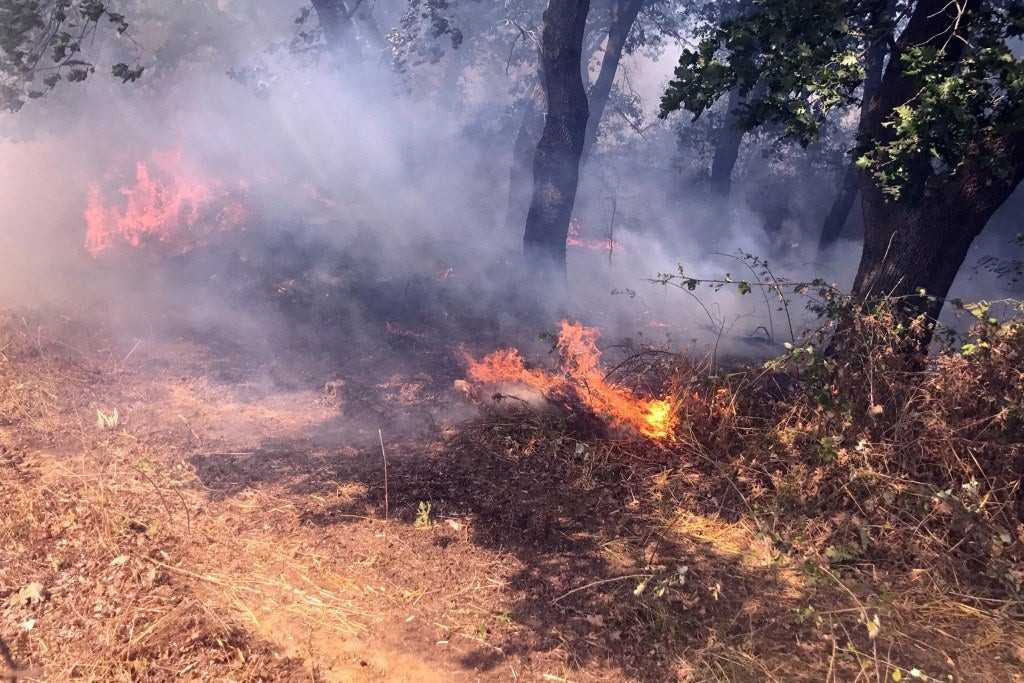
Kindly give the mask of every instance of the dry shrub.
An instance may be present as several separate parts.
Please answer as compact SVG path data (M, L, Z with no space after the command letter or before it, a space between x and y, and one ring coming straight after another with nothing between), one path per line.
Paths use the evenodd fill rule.
M884 308L854 317L840 352L794 347L787 358L767 365L767 371L748 370L718 379L737 397L736 415L726 414L715 429L697 438L718 463L726 463L746 506L769 524L786 544L800 551L823 554L831 564L886 560L896 566L940 569L948 581L966 584L989 598L1021 597L1024 548L1024 504L1019 485L1024 472L1024 322L1017 318L999 324L991 319L972 331L976 341L926 360L907 353L906 334L891 311Z
M973 344L925 359L907 354L906 334L891 311L882 307L853 317L842 352L792 347L785 357L761 366L714 373L710 361L629 346L610 377L644 396L670 397L681 417L674 440L653 440L609 427L589 413L582 401L555 400L545 412L512 400L484 410L483 418L464 429L465 451L480 455L465 467L477 477L487 466L506 468L493 482L522 477L537 491L556 490L561 511L594 520L616 520L606 529L617 545L635 552L613 568L615 576L626 577L649 571L650 556L669 567L687 566L686 584L672 586L661 596L631 594L632 585L616 586L615 603L622 622L692 668L692 680L752 680L763 664L768 680L910 679L917 667L969 680L1002 680L1019 657L1024 509L1018 483L1024 472L1024 322L1017 320L977 328ZM526 485L502 486L509 510L522 507ZM461 489L481 490L484 482L457 480Z

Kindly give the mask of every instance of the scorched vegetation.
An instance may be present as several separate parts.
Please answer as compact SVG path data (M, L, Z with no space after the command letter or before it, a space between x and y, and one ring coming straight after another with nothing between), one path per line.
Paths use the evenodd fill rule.
M216 0L0 0L0 676L13 681L1021 681L1024 675L1024 321L1020 290L1024 161L1024 9L1019 0Z

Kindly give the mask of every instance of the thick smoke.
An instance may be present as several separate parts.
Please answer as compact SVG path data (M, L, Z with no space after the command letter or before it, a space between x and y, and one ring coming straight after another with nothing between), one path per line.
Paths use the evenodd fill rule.
M855 241L843 242L825 263L815 252L816 232L836 186L831 178L802 166L804 152L759 141L744 152L729 201L711 200L692 173L699 156L678 146L679 127L706 125L676 117L662 123L653 117L679 48L671 46L625 59L619 78L623 106L609 106L603 145L583 170L576 216L582 242L613 242L609 250L570 247L570 291L524 322L517 296L529 288L516 266L522 233L504 227L512 144L518 125L518 98L528 89L522 61L510 67L510 49L531 50L511 28L502 40L476 43L472 30L502 35L489 21L490 9L467 5L462 46L398 73L380 49L365 49L365 64L338 69L294 54L286 47L302 3L224 2L138 5L130 43L101 35L95 49L100 71L83 84L65 86L0 121L0 281L4 305L41 304L108 312L127 326L173 313L198 328L220 325L257 338L291 301L351 334L388 322L421 324L427 316L487 320L493 328L531 336L564 314L602 325L609 336L635 334L707 345L720 334L741 338L773 331L776 342L788 341L788 328L775 305L754 294L695 292L701 300L649 281L660 272L674 272L680 262L693 276L753 278L732 256L741 251L768 258L778 275L808 280L819 275L848 287L860 253ZM113 205L122 200L117 189L133 184L136 165L165 150L179 150L191 166L238 189L247 218L189 253L118 245L94 258L85 248L84 208L92 185ZM123 85L105 76L103 63L138 55L148 70L141 83ZM374 10L382 30L397 23L405 3L379 3ZM791 312L797 329L811 322L798 301ZM480 328L455 325L453 334L471 338ZM782 207L776 221L765 208L770 201ZM960 283L969 294L983 276ZM989 230L997 246L1008 231ZM997 285L987 275L978 291Z

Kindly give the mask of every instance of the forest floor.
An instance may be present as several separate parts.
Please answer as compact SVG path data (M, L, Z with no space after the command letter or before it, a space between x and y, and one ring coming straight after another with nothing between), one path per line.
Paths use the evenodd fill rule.
M617 438L581 419L510 407L482 411L452 386L461 373L453 353L441 358L400 333L391 333L375 351L354 353L336 367L310 356L259 358L220 338L120 339L99 321L21 311L0 318L0 634L22 680L449 681L746 680L1024 680L1024 626L1007 603L970 600L923 567L907 571L867 562L830 572L785 549L750 515L728 508L700 470L632 468L600 461L601 441Z

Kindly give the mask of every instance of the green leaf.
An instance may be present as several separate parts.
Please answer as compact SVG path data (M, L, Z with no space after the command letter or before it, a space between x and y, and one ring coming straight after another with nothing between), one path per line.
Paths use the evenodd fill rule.
M829 545L824 552L825 556L831 564L838 564L849 561L855 558L855 556L850 550L843 546Z

